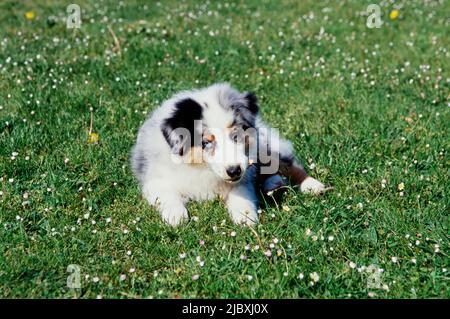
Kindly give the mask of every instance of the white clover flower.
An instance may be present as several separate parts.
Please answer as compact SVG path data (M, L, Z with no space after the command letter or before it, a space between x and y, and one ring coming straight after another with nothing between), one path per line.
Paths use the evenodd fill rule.
M310 277L313 281L314 282L318 282L320 278L320 277L317 272L312 272L314 273L310 273Z

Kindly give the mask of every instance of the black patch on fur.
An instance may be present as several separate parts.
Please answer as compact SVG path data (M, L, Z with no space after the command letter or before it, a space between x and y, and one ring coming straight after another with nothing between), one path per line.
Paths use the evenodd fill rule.
M132 151L130 160L132 165L132 170L136 178L137 178L141 185L143 184L143 179L145 175L145 173L148 169L149 164L146 157L145 156L145 152L144 152L136 145L133 149Z
M244 118L242 118L242 120L240 124L241 124L242 128L244 131L251 127L254 128L254 123Z
M139 151L137 151L134 155L134 168L137 175L140 176L144 174L144 170L146 165L146 159L143 152Z
M172 131L178 128L184 128L188 130L190 134L190 147L194 146L194 142L195 140L194 135L198 133L195 132L194 123L195 120L202 120L202 106L191 98L187 98L180 101L175 104L175 110L170 118L166 119L161 126L162 132L167 142L171 148L177 147L176 143L183 143L183 141L179 139L171 136ZM181 157L184 153L183 149L188 145L182 145L178 152Z
M292 165L294 161L294 156L291 154L292 155L288 155L280 156L280 161L287 165L288 166L292 166Z
M256 96L253 92L249 92L245 94L245 98L247 101L247 105L249 110L255 115L259 112L259 110L258 101Z

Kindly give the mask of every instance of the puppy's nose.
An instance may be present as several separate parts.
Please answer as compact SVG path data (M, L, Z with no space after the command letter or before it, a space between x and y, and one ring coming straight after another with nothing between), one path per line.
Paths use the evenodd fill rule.
M238 165L234 166L231 166L226 169L226 171L230 178L236 178L240 177L240 176L242 172L241 167Z

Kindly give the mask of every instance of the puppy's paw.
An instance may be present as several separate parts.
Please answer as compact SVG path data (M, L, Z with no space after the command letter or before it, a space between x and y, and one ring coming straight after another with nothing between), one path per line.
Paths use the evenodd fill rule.
M232 219L235 224L240 224L248 226L253 226L258 223L258 217L256 213L251 213L247 211L242 211L244 212L238 212L230 213Z
M163 205L165 206L161 208L161 216L164 221L174 227L178 226L181 222L187 219L188 217L187 209L182 204L178 204L172 203L173 204L169 204Z
M318 194L320 194L332 188L328 187L327 187L317 180L313 178L308 176L301 184L300 187L301 191L305 193Z
M235 224L243 224L249 226L255 225L258 221L258 217L255 206L253 203L245 201L240 201L232 204L228 207L231 218Z

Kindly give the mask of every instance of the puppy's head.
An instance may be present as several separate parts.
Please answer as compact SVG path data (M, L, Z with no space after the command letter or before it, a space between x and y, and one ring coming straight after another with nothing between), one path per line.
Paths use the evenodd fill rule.
M253 93L240 93L227 84L217 84L201 90L186 93L174 103L173 110L169 117L162 123L161 130L174 155L172 159L194 165L204 165L208 167L224 180L232 183L240 180L245 173L250 161L254 160L256 145L256 134L255 121L258 111L257 99Z

